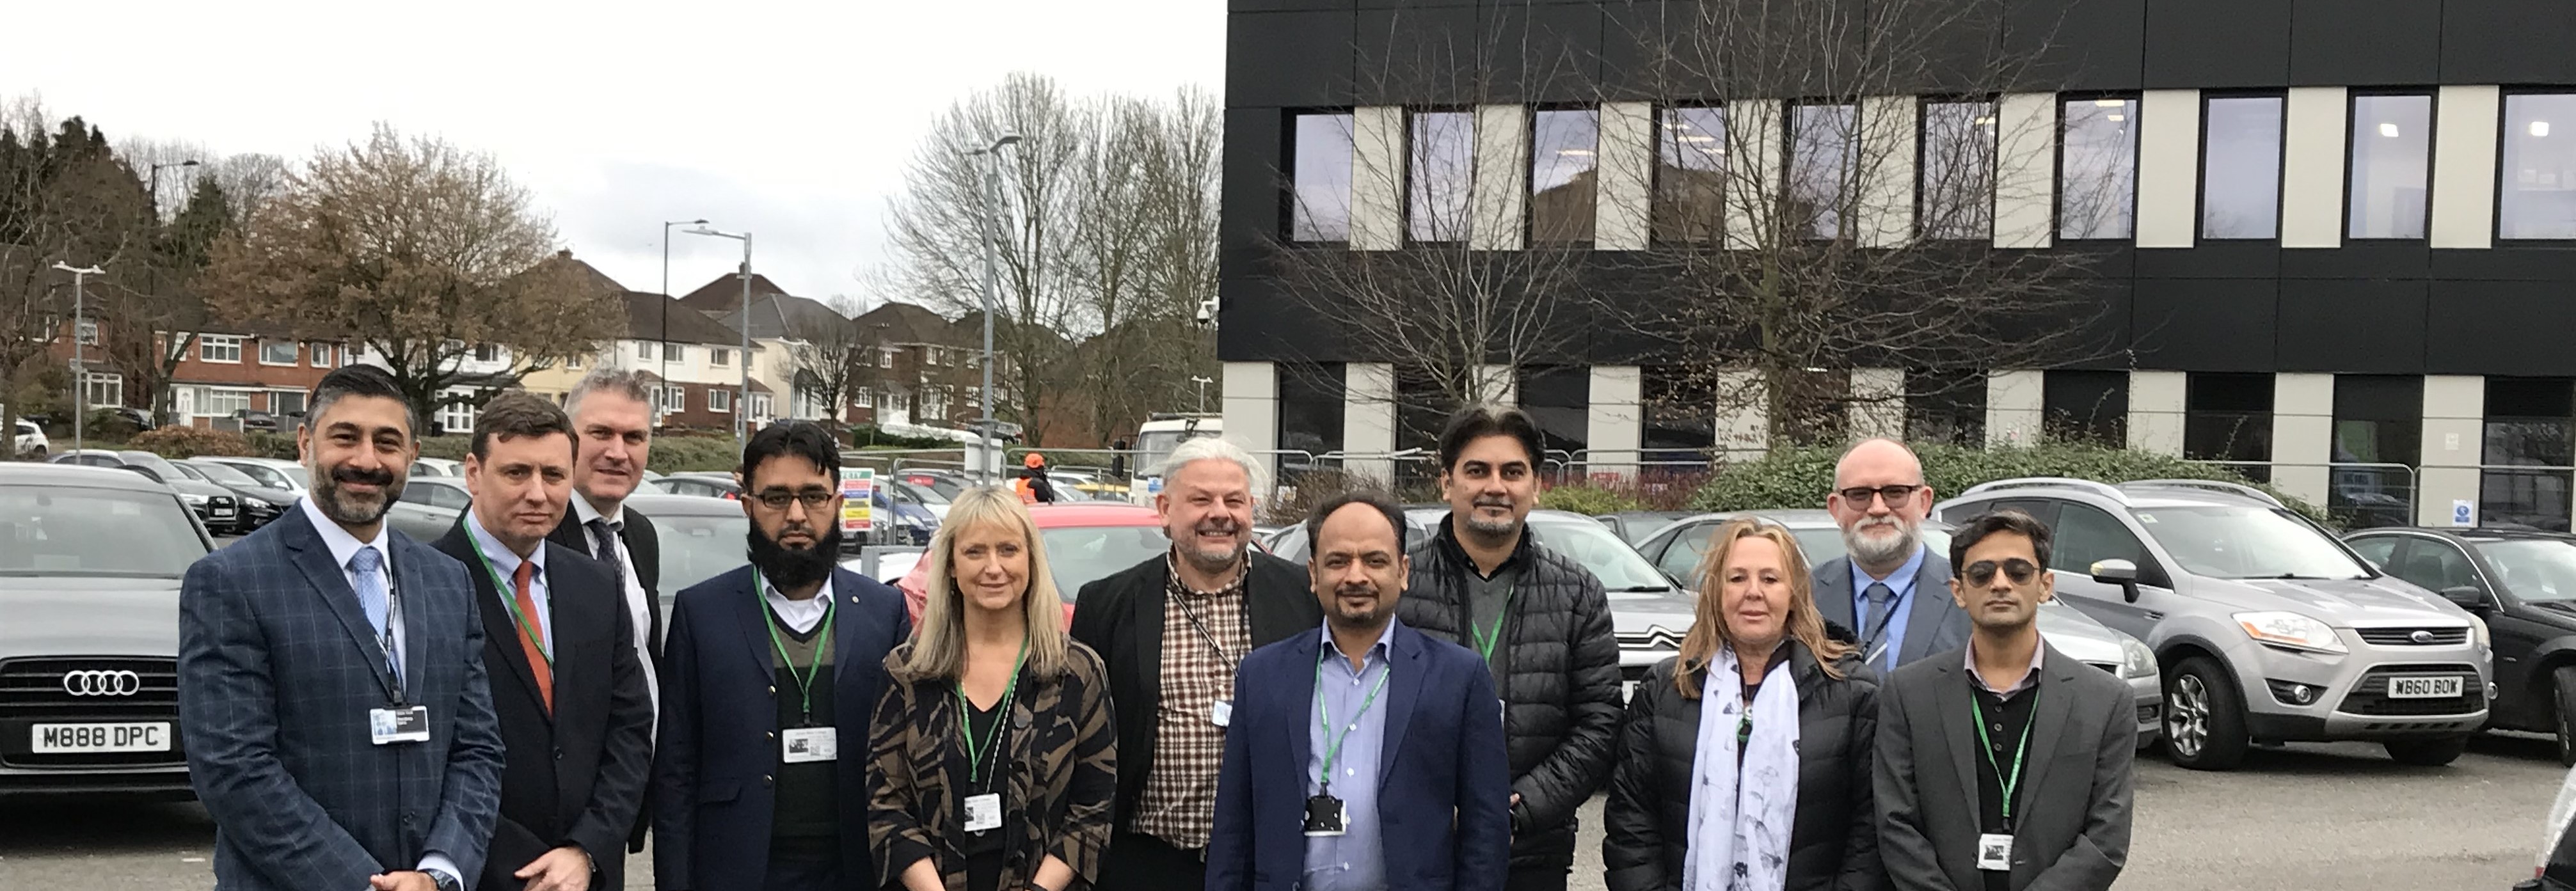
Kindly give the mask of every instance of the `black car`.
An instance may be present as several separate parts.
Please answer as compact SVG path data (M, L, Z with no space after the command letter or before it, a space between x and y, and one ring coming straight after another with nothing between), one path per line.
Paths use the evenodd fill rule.
M148 451L88 449L59 453L48 460L52 463L127 469L161 483L180 496L212 535L235 535L247 532L239 496L230 489L187 475L167 459Z
M295 493L267 487L245 472L222 463L198 458L172 462L181 472L232 491L238 496L242 512L241 531L245 533L263 527L293 507L298 497Z
M2486 624L2492 641L2495 693L2488 728L2552 733L2557 738L2561 763L2576 767L2576 535L2521 529L2475 528L2444 529L2385 527L2354 532L2344 539L2356 551L2393 576L2439 593L2473 613Z
M244 431L258 431L277 432L280 428L279 418L269 412L249 409L236 409L230 417L239 422L240 429Z

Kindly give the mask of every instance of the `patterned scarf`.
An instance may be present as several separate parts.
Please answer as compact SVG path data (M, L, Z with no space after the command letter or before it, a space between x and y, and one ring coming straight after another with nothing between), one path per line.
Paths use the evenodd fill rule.
M1703 705L1693 766L1683 878L1685 891L1779 891L1785 887L1787 857L1794 820L1799 776L1798 696L1793 681L1785 676L1762 683L1750 710L1751 733L1739 765L1738 728L1746 719L1739 662L1731 647L1720 647L1719 658L1702 679ZM1774 653L1773 662L1787 659L1791 652L1785 647Z

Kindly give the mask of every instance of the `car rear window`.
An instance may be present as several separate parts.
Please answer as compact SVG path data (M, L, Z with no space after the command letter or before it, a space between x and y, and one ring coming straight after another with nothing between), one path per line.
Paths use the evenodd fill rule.
M0 485L0 576L70 576L179 578L191 563L209 552L184 507L169 493L86 488Z
M1060 600L1072 604L1083 585L1119 572L1169 550L1171 545L1163 530L1156 526L1086 526L1040 529L1051 576L1057 585Z

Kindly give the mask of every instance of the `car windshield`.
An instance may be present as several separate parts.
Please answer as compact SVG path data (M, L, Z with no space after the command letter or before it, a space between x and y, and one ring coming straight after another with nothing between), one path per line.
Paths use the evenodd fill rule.
M916 484L899 480L893 481L922 503L934 505L945 505L951 503L951 498L937 491L935 487Z
M1200 429L1188 432L1178 430L1146 432L1139 435L1135 448L1136 455L1134 466L1135 472L1141 474L1159 473L1162 464L1185 438L1212 437L1221 435L1214 429Z
M209 551L192 524L187 510L169 493L73 487L0 485L0 576L55 576L177 578Z
M1606 591L1667 590L1672 584L1629 545L1606 527L1591 519L1532 516L1529 522L1538 542L1582 565L1597 577Z
M1840 528L1831 526L1791 527L1791 533L1808 565L1812 567L1849 555ZM1669 570L1689 569L1679 574L1685 583L1690 581L1689 571L1695 571L1709 544L1709 537L1724 524L1704 522L1681 532L1673 550L1665 553L1664 566ZM1949 530L1927 526L1920 530L1921 543L1933 554L1947 556L1952 539Z
M289 466L276 466L272 468L289 479L299 487L309 488L309 475L306 468L300 465L291 465Z
M1050 571L1062 600L1069 603L1074 601L1081 586L1124 570L1170 549L1170 542L1159 526L1075 526L1040 529Z
M260 484L250 476L229 466L214 463L181 465L183 468L194 471L200 476L216 483L228 486L245 486L260 489Z
M675 515L660 513L651 516L660 542L660 589L666 592L676 592L747 563L748 518L738 513L727 515Z
M208 480L206 475L198 468L192 465L174 464L169 465L181 475L189 479L203 482Z
M2514 596L2527 601L2576 601L2576 543L2557 539L2522 539L2478 542L2476 546L2496 571L2504 588Z
M2327 536L2283 510L2246 506L2182 506L2131 510L2140 525L2185 569L2195 575L2240 579L2279 578L2348 579L2369 577L2369 571Z

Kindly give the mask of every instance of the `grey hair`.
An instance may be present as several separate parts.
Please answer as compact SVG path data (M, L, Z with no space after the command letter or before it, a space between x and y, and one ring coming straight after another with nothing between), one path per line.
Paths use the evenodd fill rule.
M1178 444L1156 472L1167 478L1189 463L1205 460L1218 460L1236 463L1246 474L1253 501L1257 505L1265 501L1269 488L1266 469L1241 447L1220 437L1193 437Z
M580 402L592 392L606 392L623 396L658 410L651 387L642 377L642 372L635 370L600 368L590 372L571 389L564 402L564 411L567 416L577 415Z

